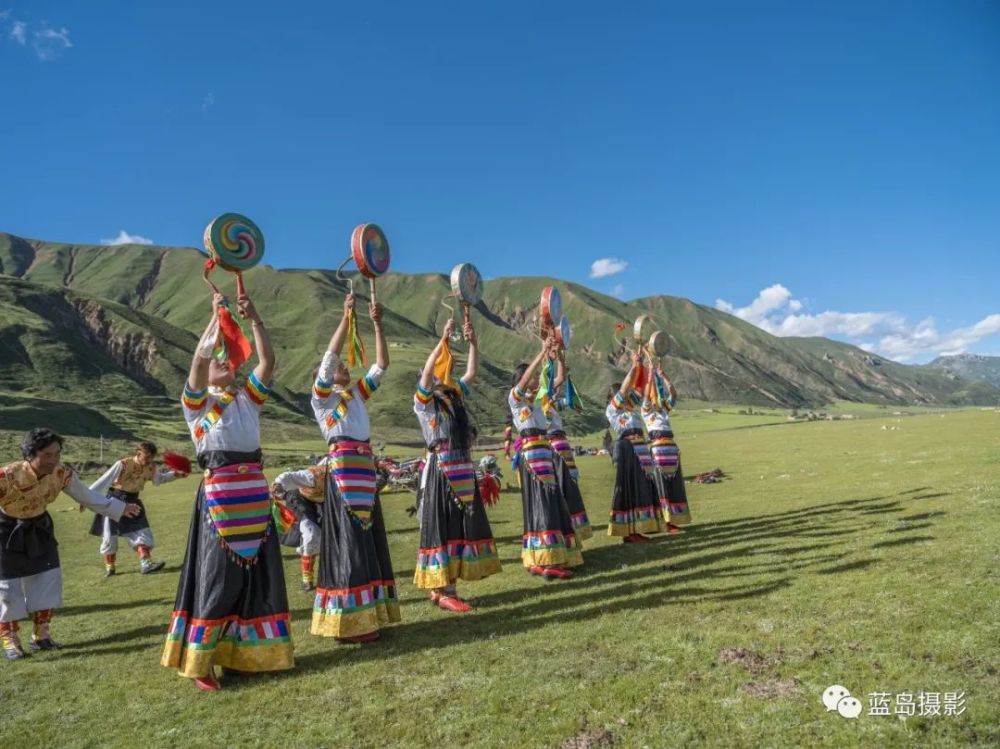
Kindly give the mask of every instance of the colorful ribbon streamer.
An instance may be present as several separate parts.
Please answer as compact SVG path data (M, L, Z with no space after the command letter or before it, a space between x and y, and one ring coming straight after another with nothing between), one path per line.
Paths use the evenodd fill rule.
M348 316L348 363L349 367L355 367L360 363L367 367L368 362L363 342L358 332L356 312L352 306Z

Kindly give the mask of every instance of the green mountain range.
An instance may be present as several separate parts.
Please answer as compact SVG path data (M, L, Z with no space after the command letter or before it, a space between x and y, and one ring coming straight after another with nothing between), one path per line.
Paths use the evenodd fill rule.
M974 354L958 354L960 355L941 356L930 362L929 367L943 370L956 379L975 381L981 381L1000 388L1000 357Z
M184 435L177 402L194 346L210 313L210 294L201 277L204 256L194 249L128 245L111 247L51 243L0 233L0 428L19 429L43 421L71 433L134 431L138 425L172 423ZM622 301L577 284L541 277L512 277L487 281L483 300L473 312L485 361L471 401L475 419L483 432L497 432L502 423L511 367L537 352L537 307L542 287L557 284L574 331L569 363L587 409L568 421L576 431L601 428L606 387L620 377L629 355L615 325L648 313L671 340L665 366L684 399L794 408L813 407L839 400L884 404L994 405L1000 393L993 385L932 367L907 366L885 360L852 346L819 338L778 338L724 312L669 295ZM308 393L316 365L340 316L346 285L330 270L278 270L263 264L246 275L247 287L274 338L278 360L274 398L267 411L273 420L293 426L309 424ZM412 434L416 427L410 400L417 371L450 311L441 302L451 292L446 274L389 274L377 282L377 295L383 306L393 365L371 406L375 427ZM231 276L220 270L212 278L226 290L234 288ZM371 323L362 315L360 330L372 351ZM358 296L367 297L368 283L354 274Z

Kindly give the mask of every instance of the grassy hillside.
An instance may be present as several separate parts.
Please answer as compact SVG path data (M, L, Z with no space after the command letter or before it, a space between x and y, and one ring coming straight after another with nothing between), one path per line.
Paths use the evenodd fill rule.
M648 312L670 336L671 349L665 363L683 398L793 408L817 406L838 400L887 404L993 404L1000 392L991 386L927 368L909 367L878 359L854 347L821 339L776 338L734 316L675 297L661 296L624 302L572 283L539 277L490 280L475 315L484 354L483 372L471 403L482 430L495 431L502 422L510 368L537 351L537 300L544 285L555 284L562 290L565 309L575 329L571 361L575 380L591 408L568 421L572 430L589 433L603 425L602 405L607 385L620 377L628 355L615 337L614 326ZM209 293L201 278L202 255L193 249L140 246L100 247L49 243L0 234L0 382L4 393L75 401L88 410L126 402L141 408L173 409L194 345L209 314ZM263 265L247 274L247 285L274 337L278 358L274 415L306 411L311 376L340 314L345 285L329 270L280 270ZM415 375L449 312L441 303L450 290L444 274L392 274L379 281L393 363L383 388L371 404L375 426L403 436L415 433L410 400ZM51 392L52 371L63 372L63 395ZM232 277L217 270L215 281L231 291ZM362 318L361 329L371 348L371 324ZM367 296L367 283L359 279L358 294Z

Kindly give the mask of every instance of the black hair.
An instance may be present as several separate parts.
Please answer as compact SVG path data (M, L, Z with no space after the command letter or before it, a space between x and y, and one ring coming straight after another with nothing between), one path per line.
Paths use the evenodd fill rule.
M35 428L28 432L24 437L21 444L22 457L27 460L31 459L38 453L55 443L58 443L61 449L64 443L64 438L52 430L47 428Z
M447 387L439 383L434 386L432 393L435 411L439 413L446 413L450 421L449 449L463 451L469 451L471 447L473 427L463 401L461 394L453 388Z
M522 362L515 367L512 373L512 388L516 388L519 384L529 366L527 363ZM505 404L507 416L507 424L513 427L514 423L514 417L508 400Z
M609 404L616 394L620 392L622 383L618 382L612 384L609 389L607 395L607 401Z
M522 362L515 367L512 374L512 379L511 383L512 387L518 386L529 366L528 364Z
M158 450L157 446L154 443L147 441L142 441L138 443L138 448L154 458L158 454Z

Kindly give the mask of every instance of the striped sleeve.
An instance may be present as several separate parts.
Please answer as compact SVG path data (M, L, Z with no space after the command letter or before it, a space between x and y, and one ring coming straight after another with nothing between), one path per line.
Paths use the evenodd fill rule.
M468 398L471 393L470 389L463 379L458 380L459 387L464 398Z
M313 396L321 400L324 400L329 397L332 391L332 382L317 377L313 386Z
M626 408L626 402L623 396L620 391L616 392L612 398L610 403L616 411L620 411Z
M425 406L431 402L432 398L432 391L429 389L425 389L418 384L417 387L414 398L416 403L422 406Z
M271 393L271 389L260 381L257 377L255 373L251 372L244 387L246 394L255 405L262 406Z
M527 397L527 393L519 387L515 386L511 391L511 395L515 401L520 402L524 402Z
M190 389L186 384L182 394L182 405L187 409L193 411L199 411L204 407L207 396L207 388L196 390Z
M356 386L362 401L367 401L379 386L379 377L372 374L371 370L357 381Z

